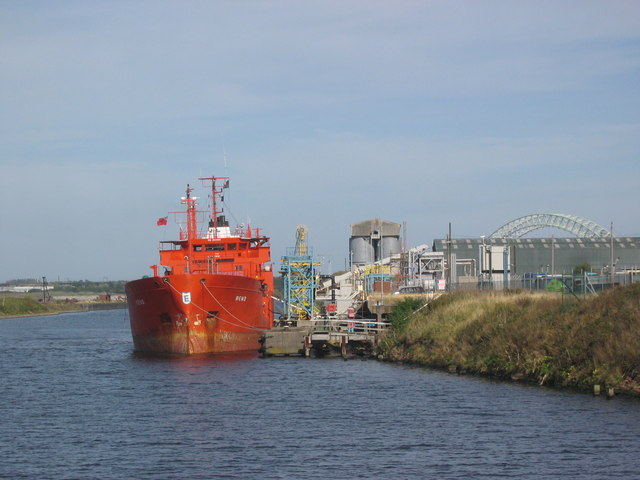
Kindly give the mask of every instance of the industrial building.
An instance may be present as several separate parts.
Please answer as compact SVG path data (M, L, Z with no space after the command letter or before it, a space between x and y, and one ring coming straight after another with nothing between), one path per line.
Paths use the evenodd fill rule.
M625 280L625 273L631 273L633 282L640 270L640 237L612 237L609 231L596 223L578 216L562 214L532 214L510 221L491 234L480 238L450 239L435 239L430 249L426 244L403 250L401 237L402 225L377 218L352 224L349 245L351 271L359 274L365 291L377 291L376 285L395 290L404 285L417 285L431 291L444 291L463 283L471 286L488 281L514 285L518 279L556 275L571 275L577 267L584 267L591 273L610 277L608 281L618 283ZM567 232L574 237L529 238L525 236L540 228L553 228Z
M349 242L350 262L351 266L359 266L370 265L383 259L391 257L400 253L402 248L400 238L402 226L400 224L376 218L364 221L351 225L351 236Z
M339 327L352 328L357 319L366 318L369 326L373 317L381 323L391 310L393 304L408 295L435 297L444 293L458 290L539 289L576 295L585 295L616 286L640 281L640 237L614 236L602 226L580 217L562 214L536 214L518 218L505 224L492 234L475 238L449 238L433 240L432 245L422 244L407 248L403 225L376 218L352 224L349 244L350 270L327 276L317 275L309 250L301 260L304 229L298 228L297 254L283 258L283 272L288 303L296 307L286 317L299 323L320 318L330 327L335 320ZM574 237L558 237L534 238L527 234L542 227L564 230ZM301 276L296 269L301 265L306 268ZM311 307L300 310L299 305ZM300 292L316 296L302 296Z
M640 264L640 237L616 237L600 225L580 217L562 214L535 214L519 218L507 223L487 237L460 239L435 239L431 251L441 253L444 263L453 267L447 271L451 285L472 277L507 282L511 279L529 278L533 276L572 275L577 268L588 269L589 273L611 277L612 282L624 281L626 272L636 277ZM575 235L575 237L522 238L527 234L537 229L549 227L560 229Z
M612 236L608 230L594 222L574 215L540 213L521 217L506 223L490 235L475 238L434 240L430 249L426 244L402 250L401 224L376 218L351 225L349 247L352 271L358 271L363 278L363 288L367 291L376 291L375 284L388 282L388 288L396 289L404 285L417 285L432 291L444 291L463 283L471 287L488 280L514 286L519 279L555 275L572 275L577 267L582 267L593 274L609 277L609 283L626 283L625 274L631 274L634 282L640 270L640 237ZM552 228L569 233L574 237L529 238L530 231Z
M452 239L450 252L456 263L455 277L476 276L484 270L502 274L505 270L504 253L506 249L508 262L506 268L511 274L522 275L532 273L561 274L571 274L576 266L589 265L593 272L609 274L612 257L614 267L617 272L640 269L640 237L614 237L612 242L611 237L581 238L552 238L488 238ZM433 251L442 252L446 258L449 254L447 239L436 239L433 243ZM483 260L482 252L486 252Z

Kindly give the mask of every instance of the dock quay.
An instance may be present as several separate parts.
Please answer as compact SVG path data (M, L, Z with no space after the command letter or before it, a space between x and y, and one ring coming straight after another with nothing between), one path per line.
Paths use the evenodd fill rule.
M344 358L355 355L368 355L374 351L381 335L389 324L388 319L397 303L412 297L424 299L424 306L444 291L444 283L435 281L436 277L443 279L443 256L439 255L426 261L418 268L409 260L429 249L425 244L405 252L400 247L400 224L375 219L352 225L349 270L341 271L326 275L320 274L320 263L313 258L313 249L307 243L307 226L297 226L295 247L287 249L287 254L282 257L281 272L283 279L283 307L276 321L280 326L264 332L261 340L263 356L312 356L340 355Z
M353 356L365 356L371 353L377 344L380 333L388 326L388 322L379 322L374 319L354 319L342 318L334 319L323 318L301 322L296 326L277 327L266 332L262 339L262 356L303 356L308 357L341 356L345 358Z

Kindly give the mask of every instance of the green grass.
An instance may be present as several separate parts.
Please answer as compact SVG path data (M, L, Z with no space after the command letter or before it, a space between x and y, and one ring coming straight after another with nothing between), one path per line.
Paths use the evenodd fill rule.
M27 297L17 298L8 297L0 299L0 315L23 315L43 313L47 312L46 306L31 298Z
M406 311L415 311L414 306L399 304L395 311L403 310L404 321L396 319L394 326L381 341L380 352L387 359L444 368L455 371L517 379L542 384L589 388L596 384L613 387L617 390L640 395L640 283L620 288L580 301L550 293L538 294L526 292L458 293L441 297L426 308L406 318Z
M73 304L58 302L48 303L44 304L28 296L22 297L7 297L0 298L0 316L15 316L30 315L47 314L71 311L79 311L85 308L78 304Z

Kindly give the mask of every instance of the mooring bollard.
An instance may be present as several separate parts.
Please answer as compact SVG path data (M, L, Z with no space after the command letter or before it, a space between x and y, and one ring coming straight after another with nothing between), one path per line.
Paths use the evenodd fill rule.
M596 396L600 395L600 385L596 384L593 388L593 392L594 396Z

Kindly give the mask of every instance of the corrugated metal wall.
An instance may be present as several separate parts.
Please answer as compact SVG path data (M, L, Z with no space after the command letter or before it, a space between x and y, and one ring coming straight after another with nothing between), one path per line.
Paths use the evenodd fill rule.
M571 273L576 265L590 264L593 271L600 271L611 263L611 244L610 238L534 238L500 239L474 238L472 239L452 239L452 252L456 254L457 260L469 258L479 260L480 245L484 244L498 246L508 246L511 250L512 273L518 274L531 273ZM613 244L613 255L617 270L640 268L640 237L615 237ZM433 243L433 250L446 252L446 239L436 239ZM459 275L465 274L460 270Z

